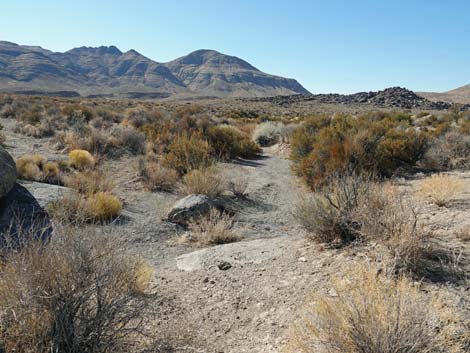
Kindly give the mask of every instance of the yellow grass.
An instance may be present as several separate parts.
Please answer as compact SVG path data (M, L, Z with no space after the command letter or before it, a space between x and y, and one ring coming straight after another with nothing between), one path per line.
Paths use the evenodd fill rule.
M418 195L423 198L431 201L440 207L447 206L461 193L466 189L465 182L456 177L444 174L435 174L421 181L418 187Z

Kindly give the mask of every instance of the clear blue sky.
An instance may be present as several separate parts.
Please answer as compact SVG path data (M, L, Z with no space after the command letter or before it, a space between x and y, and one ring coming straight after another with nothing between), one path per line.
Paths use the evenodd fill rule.
M64 51L79 46L115 45L124 51L132 48L157 61L165 62L200 48L213 49L243 58L265 72L295 78L312 92L339 92L343 93L378 89L398 85L416 90L443 91L470 83L470 1L466 0L374 0L352 1L326 0L284 0L164 0L60 0L0 0L0 39L28 45L39 45L55 51Z

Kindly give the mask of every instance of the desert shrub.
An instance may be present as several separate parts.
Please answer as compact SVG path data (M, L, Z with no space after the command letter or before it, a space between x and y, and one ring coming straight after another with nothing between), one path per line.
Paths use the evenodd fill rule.
M234 175L236 176L231 175L230 177L227 177L228 181L227 186L228 191L230 191L235 197L240 198L244 198L246 197L249 180L245 175Z
M459 321L459 314L456 308L448 305L438 296L422 292L418 285L404 277L393 278L380 273L371 266L359 265L345 277L332 281L334 296L316 292L306 306L293 336L294 345L292 352L362 353L366 352L385 353L405 352L410 353L441 352L463 352L462 345L458 338L464 328Z
M253 138L255 142L262 146L270 146L280 142L283 126L282 124L268 121L260 124L256 127L253 133Z
M294 210L294 216L305 229L309 233L309 237L317 241L325 243L341 245L358 239L360 232L360 224L355 218L357 209L360 207L362 200L373 187L372 183L367 178L354 175L347 176L337 176L330 179L329 183L316 193L301 197Z
M216 209L212 209L208 216L200 218L198 220L190 222L188 226L190 233L188 240L203 246L212 245L224 244L239 241L240 237L234 232L234 221L228 214L222 213Z
M228 126L216 126L214 127L209 127L205 135L216 158L226 160L237 157L251 158L257 155L261 151L258 145L252 141L251 141L249 137L232 127Z
M157 161L147 160L139 160L139 166L140 174L145 184L150 190L155 191L172 191L175 187L178 181L179 177L178 173L175 170L164 167L161 163Z
M430 147L426 152L423 161L423 165L427 168L433 170L441 170L468 169L470 166L470 137L466 134L455 132L450 132L438 138L434 138L430 143Z
M61 107L61 113L70 121L72 121L78 119L83 119L87 122L89 122L94 118L96 117L96 112L90 107L85 105L71 104L67 104L67 105Z
M296 162L299 162L306 158L311 152L313 150L314 138L313 134L308 131L305 127L300 127L293 132L290 139L291 149L291 159Z
M324 184L331 175L342 173L352 170L368 173L373 172L383 177L390 177L401 169L409 169L415 166L418 161L422 159L428 146L428 135L409 126L409 120L396 115L368 115L357 118L350 116L337 115L329 120L323 119L308 120L305 124L293 132L290 140L292 145L291 158L294 162L294 170L302 177L313 190Z
M99 192L111 192L115 187L114 183L106 172L100 169L94 170L88 170L74 173L70 173L62 178L64 185L75 190L79 193L86 195L90 195L95 194Z
M56 229L56 235L46 248L42 244L30 243L18 251L3 254L0 272L0 304L3 309L0 314L0 348L6 352L44 353L49 352L79 352L88 353L127 352L138 344L145 324L146 316L150 309L148 298L141 294L145 290L148 276L142 261L130 258L125 254L123 246L110 236L96 231L63 230Z
M145 149L145 135L142 133L132 128L128 128L121 126L115 126L111 131L111 139L114 140L110 143L114 149L121 149L129 153L134 154L142 154Z
M115 196L109 193L103 192L99 192L89 196L86 201L86 206L87 212L90 218L95 221L109 220L114 218L120 215L122 208L122 204L120 200Z
M226 178L224 176L218 169L211 167L213 168L201 169L203 170L196 169L192 170L187 174L183 178L181 187L181 191L186 195L195 194L199 194L206 195L212 198L219 196L226 190L227 186Z
M203 139L199 136L195 134L189 135L183 134L175 137L168 147L168 152L163 157L163 164L168 167L177 171L181 175L183 175L194 169L201 169L209 166L214 162L211 156L212 150L208 142Z
M69 156L70 165L75 168L81 170L87 170L92 169L95 165L95 159L88 151L84 150L72 150L69 154L68 158Z
M41 180L42 176L41 169L36 163L33 156L28 155L19 157L16 161L16 165L18 176L21 179L37 181Z
M456 232L456 237L460 240L464 242L470 242L470 225L467 224L459 228Z
M375 157L377 161L377 171L386 176L391 176L399 167L415 165L420 159L422 159L426 151L428 142L426 134L420 132L413 129L409 129L405 131L397 129L394 129L387 131L378 145Z
M423 198L428 199L440 207L449 205L451 201L455 199L456 196L465 190L465 182L460 179L459 178L444 174L434 174L419 182L418 191L418 195Z
M41 155L36 154L34 155L26 155L19 157L16 161L17 172L20 179L36 181L45 182L53 184L61 184L61 176L58 163L49 161Z

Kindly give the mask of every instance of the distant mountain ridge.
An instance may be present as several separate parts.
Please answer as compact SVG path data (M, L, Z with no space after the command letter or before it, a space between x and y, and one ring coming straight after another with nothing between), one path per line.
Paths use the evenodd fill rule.
M445 92L441 93L429 92L419 92L418 94L430 100L437 101L443 101L452 103L465 104L470 104L470 83L461 87Z
M123 52L114 46L88 47L75 48L63 53L55 52L35 46L24 46L0 40L0 92L35 92L39 94L54 94L94 96L166 97L173 96L262 97L310 93L295 80L267 74L259 70L247 62L237 57L225 55L213 50L199 50L167 63L160 63L146 57L134 50Z

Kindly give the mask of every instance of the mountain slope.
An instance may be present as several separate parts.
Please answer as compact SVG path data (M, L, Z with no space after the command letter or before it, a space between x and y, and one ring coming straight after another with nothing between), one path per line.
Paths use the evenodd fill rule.
M309 92L300 85L296 80L265 74L245 61L233 56L224 55L216 51L210 50L198 50L186 56L177 59L166 64L166 65L179 79L183 81L188 88L196 92L202 91L210 94L217 95L221 93L228 95L232 95L244 97L284 95L295 94L308 94Z
M167 97L173 95L196 96L230 96L253 97L309 93L295 80L265 74L241 59L208 50L200 50L166 64L159 63L148 58L133 50L124 53L114 46L93 48L87 47L76 48L63 53L56 53L39 47L23 46L8 42L0 42L0 91L14 92L21 91L36 92L75 91L83 95L103 95L149 97Z
M421 92L418 94L430 100L435 101L444 101L454 103L466 104L470 104L470 84L445 92L441 93L427 92Z

